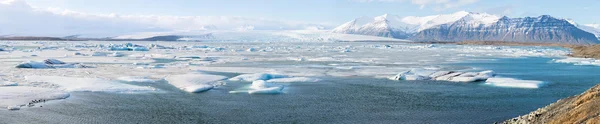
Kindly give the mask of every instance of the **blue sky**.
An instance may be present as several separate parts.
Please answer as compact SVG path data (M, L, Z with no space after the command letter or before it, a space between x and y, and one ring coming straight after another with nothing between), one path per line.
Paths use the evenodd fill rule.
M165 15L188 16L236 16L259 17L310 22L323 23L342 23L360 16L374 16L386 13L404 16L423 16L437 14L447 14L462 10L477 12L487 12L492 14L505 15L512 17L529 16L534 16L547 14L563 18L569 18L583 24L596 23L600 23L600 15L596 13L600 11L600 0L575 0L571 1L557 0L26 0L30 5L38 7L54 7L72 10L81 12L98 14L115 13L123 15Z

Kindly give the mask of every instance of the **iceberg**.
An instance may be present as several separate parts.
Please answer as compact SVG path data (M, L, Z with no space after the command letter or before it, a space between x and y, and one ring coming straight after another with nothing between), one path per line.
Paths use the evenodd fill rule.
M284 83L301 82L316 82L320 81L320 79L304 77L290 77L288 78L279 78L267 80L267 82L274 83Z
M190 73L188 74L176 75L172 75L165 78L168 82L170 84L184 91L192 93L197 93L207 91L213 89L215 85L218 85L217 81L221 81L222 80L227 79L227 77L219 75L215 75L198 73Z
M439 71L423 69L412 69L409 71L404 71L400 73L395 76L390 78L392 80L437 80L441 81L462 82L471 82L482 81L495 76L494 72L490 70L479 72L467 72L445 71Z
M45 62L26 61L14 67L19 68L32 68L36 69L53 68L94 68L93 66L89 66L78 63L66 63L59 60L53 59L47 59L43 61Z
M600 60L595 59L591 58L578 58L568 57L570 58L560 59L556 59L552 60L553 62L558 63L564 63L578 65L587 65L600 66Z
M53 67L46 65L48 64L41 62L27 61L25 62L24 62L16 66L16 68L51 68Z
M538 88L543 86L547 84L547 83L543 81L529 80L522 80L511 78L488 78L485 84L488 85L496 86L501 87L523 88Z
M254 74L245 74L239 75L235 77L229 79L229 80L234 81L252 81L263 80L267 80L279 78L286 78L290 76L277 74L263 73L256 73Z
M263 80L255 80L257 81L253 81L251 85L246 89L239 90L235 91L231 91L228 93L240 93L257 94L278 94L283 93L284 86L282 85L280 85L269 83Z
M5 86L18 86L18 83L6 81L0 81L0 87Z
M152 92L157 90L151 87L143 86L139 86L121 83L113 81L106 80L95 78L75 78L71 77L49 76L25 76L26 81L31 82L45 82L58 85L58 89L65 91L72 92L101 92L124 93L139 93Z
M108 46L110 51L149 51L149 48L148 48L144 46L139 45L135 45L131 43L125 43L127 44L119 45L112 44Z
M140 76L137 77L133 76L129 76L125 77L121 77L116 80L127 82L142 83L152 83L157 81L158 80L149 79L148 77Z

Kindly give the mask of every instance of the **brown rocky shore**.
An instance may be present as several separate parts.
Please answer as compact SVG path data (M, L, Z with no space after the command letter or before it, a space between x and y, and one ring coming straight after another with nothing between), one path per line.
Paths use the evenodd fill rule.
M547 106L539 109L528 114L504 121L503 124L600 124L600 85L597 85L592 88L579 95L574 96L559 100L558 101Z

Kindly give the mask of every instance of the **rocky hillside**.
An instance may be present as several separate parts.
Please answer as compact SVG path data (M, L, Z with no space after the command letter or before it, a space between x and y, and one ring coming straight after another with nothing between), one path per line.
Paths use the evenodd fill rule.
M592 88L579 95L574 96L560 100L543 108L541 108L528 114L505 121L504 124L600 124L600 85L597 85Z
M586 46L575 46L571 47L572 51L572 54L569 56L584 58L593 58L600 59L600 45L590 45Z

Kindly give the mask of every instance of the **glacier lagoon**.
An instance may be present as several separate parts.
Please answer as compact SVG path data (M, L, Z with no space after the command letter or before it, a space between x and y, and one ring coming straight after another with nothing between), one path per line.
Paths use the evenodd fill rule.
M327 43L212 43L190 42L130 42L144 47L160 45L165 47L154 47L146 51L110 51L111 46L123 44L128 42L91 42L6 42L9 52L0 53L2 64L1 76L4 81L16 82L19 86L8 86L0 88L23 87L35 87L69 93L69 97L37 104L32 107L23 107L17 111L0 110L0 117L7 123L31 122L50 123L70 122L75 123L166 123L179 122L232 123L237 122L260 123L399 123L491 123L524 114L562 98L577 94L594 85L599 78L595 75L600 67L555 62L569 53L566 49L547 47L521 47L434 45L391 42ZM273 84L283 87L280 94L265 94L231 93L250 86L252 82L224 80L211 82L212 89L198 93L189 93L170 84L165 78L174 75L184 75L191 73L199 73L223 76L229 78L242 74L271 73L294 77L304 77L318 79L318 81L304 81ZM538 88L505 87L488 85L484 82L464 83L441 81L400 81L387 79L400 72L416 68L435 70L470 71L494 70L498 76L512 78L548 82ZM79 63L92 68L66 68L20 69L14 67L24 61L41 61L50 58L61 60L67 63ZM103 87L82 90L68 84L29 80L28 76L50 76L61 79L77 78L102 82ZM4 107L18 104L19 100L2 97ZM136 82L124 77L143 77L153 81L141 80ZM115 92L110 86L119 86ZM30 98L43 97L34 95Z

